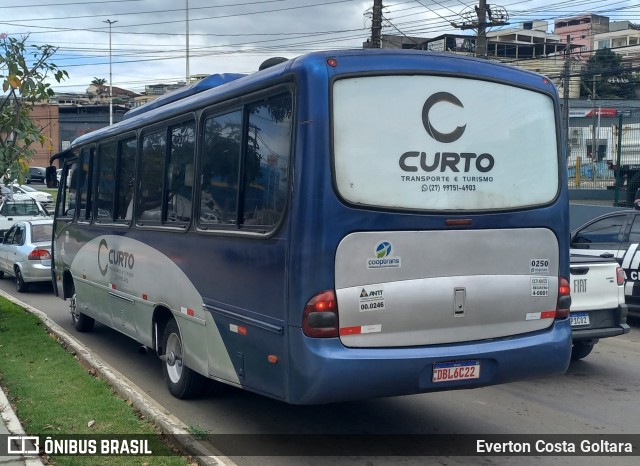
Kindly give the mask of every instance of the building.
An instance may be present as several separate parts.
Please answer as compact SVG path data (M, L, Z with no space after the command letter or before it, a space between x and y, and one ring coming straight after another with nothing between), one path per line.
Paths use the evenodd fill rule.
M594 35L592 47L594 51L607 48L621 56L622 65L626 68L631 69L637 68L640 64L640 25L633 24L628 21L610 23L610 30L605 32Z
M136 96L131 103L131 108L136 108L152 101L165 94L181 88L187 84L183 81L177 83L171 84L157 84L145 85L145 89L144 93Z
M567 48L567 44L562 42L559 36L548 32L549 25L547 21L532 21L522 23L521 27L517 28L502 29L486 33L488 41L487 50L488 55L513 60L542 58L552 56L564 55Z
M103 105L79 106L61 106L59 109L59 149L55 152L68 148L72 141L78 137L101 128L109 126L110 114L109 104ZM113 122L116 123L122 120L124 115L130 108L122 105L113 105Z
M488 33L487 53L489 58L518 67L545 75L553 82L562 94L564 89L563 74L566 63L566 49L574 47L561 42L558 36L547 32L548 23L544 21L536 21L523 24L521 28L505 29ZM381 41L383 48L408 48L441 52L446 52L474 56L476 47L476 36L460 34L446 34L431 38L425 38L383 35ZM573 98L579 97L580 87L580 72L582 64L575 59L570 62L569 96Z
M91 84L87 89L86 94L91 102L100 105L109 104L110 94L111 93L113 100L113 104L127 105L130 106L139 94L122 88L113 86L110 88L109 86L102 84Z
M36 152L28 163L32 166L48 166L50 157L59 151L60 144L59 133L59 106L46 103L44 104L38 104L34 106L30 113L31 118L41 130L41 132L46 138L44 144L33 143L31 147Z
M596 34L604 33L609 31L609 17L592 14L583 15L564 19L556 20L554 24L554 34L560 37L560 40L565 43L570 43L574 46L580 47L575 56L579 58L582 62L586 62L590 58L593 47L594 38Z

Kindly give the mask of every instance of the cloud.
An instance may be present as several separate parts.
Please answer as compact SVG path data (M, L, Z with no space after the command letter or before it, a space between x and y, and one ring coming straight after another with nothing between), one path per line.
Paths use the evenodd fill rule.
M272 56L294 57L308 51L335 48L359 48L370 34L363 15L371 2L360 0L264 0L260 1L240 0L177 0L113 0L84 2L64 0L22 0L19 6L16 0L16 5L0 7L0 31L13 35L30 35L29 43L40 44L46 43L60 47L53 61L71 75L63 86L55 85L58 91L83 91L94 77L109 79L109 25L106 21L111 21L111 56L113 85L136 90L149 83L185 81L186 72L186 34L187 24L186 5L189 4L189 74L207 74L227 72L254 72L261 62Z
M359 48L370 37L372 0L35 0L5 0L0 6L0 31L13 35L30 34L30 42L41 45L45 43L60 47L53 61L71 75L63 86L55 85L57 91L84 91L94 77L109 79L109 26L105 21L115 21L111 26L111 56L113 85L139 91L151 83L174 83L186 79L186 6L189 5L189 74L207 74L229 72L249 73L257 70L261 62L272 56L294 57L313 50ZM383 33L424 37L433 37L446 33L463 33L450 25L451 21L460 21L460 11L473 9L477 2L466 0L385 0ZM640 8L636 2L611 2L607 0L591 0L588 5L583 2L540 0L502 4L511 14L510 28L518 28L523 20L546 19L553 25L553 18L583 14L586 7L596 14L609 15L614 19L637 19Z

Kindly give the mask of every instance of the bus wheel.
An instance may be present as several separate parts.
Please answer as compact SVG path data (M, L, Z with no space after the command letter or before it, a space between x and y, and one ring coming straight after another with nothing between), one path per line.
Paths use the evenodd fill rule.
M95 322L94 319L78 311L77 306L77 302L75 290L74 288L71 289L72 295L70 299L70 310L73 324L76 329L80 332L87 332L92 330Z
M184 353L181 335L176 320L172 319L166 325L162 338L164 353L160 358L164 361L162 366L165 382L171 394L177 398L182 399L191 398L199 394L204 386L204 377L184 365L183 360Z
M593 349L594 344L590 342L574 341L571 354L571 359L575 361L575 360L579 360L584 358L590 354Z

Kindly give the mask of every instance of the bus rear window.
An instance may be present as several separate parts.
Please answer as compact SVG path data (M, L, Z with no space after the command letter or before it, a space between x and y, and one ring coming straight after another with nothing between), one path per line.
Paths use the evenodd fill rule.
M336 184L340 195L348 202L365 206L417 210L484 210L517 208L544 204L554 200L559 188L559 158L553 99L544 94L503 84L460 78L429 76L381 76L342 79L335 82L333 88L333 152Z

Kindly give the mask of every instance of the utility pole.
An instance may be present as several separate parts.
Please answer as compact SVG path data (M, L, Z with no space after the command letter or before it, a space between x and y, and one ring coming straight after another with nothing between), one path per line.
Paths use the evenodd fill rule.
M476 50L476 57L487 57L487 42L486 31L488 27L508 25L508 14L504 8L495 5L492 7L486 3L486 0L479 0L479 4L472 9L468 8L459 13L462 19L461 25L454 22L450 23L454 28L458 28L463 30L468 29L473 29L477 30Z
M113 126L113 105L112 82L112 25L118 21L116 20L113 21L108 19L109 20L102 21L109 24L109 124Z
M382 20L382 0L374 0L372 16L371 39L371 48L382 48L381 40Z
M487 53L486 20L487 7L486 0L479 0L479 5L475 8L476 10L478 20L477 35L476 52L476 56L482 57L486 57Z
M568 161L570 154L569 123L569 105L570 87L571 49L570 44L571 36L567 34L567 47L565 51L566 56L563 73L563 110L562 114L563 126L563 130L565 138L566 157Z
M600 74L594 74L592 78L592 97L591 95L592 103L592 141L591 160L592 166L596 160L597 156L596 141L596 114L597 112L599 117L599 108L596 112L596 100L597 96L596 91L596 77L600 77ZM599 127L598 130L599 133Z

